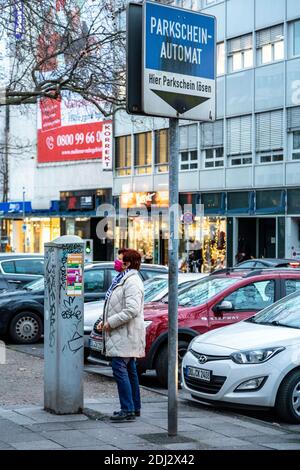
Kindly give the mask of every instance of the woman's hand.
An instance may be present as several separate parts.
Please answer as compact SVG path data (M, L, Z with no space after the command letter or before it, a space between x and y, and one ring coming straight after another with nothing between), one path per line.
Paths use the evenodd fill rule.
M107 321L102 327L103 331L105 331L110 332L110 328L111 329L109 324Z
M102 332L103 328L103 322L102 321L97 325L96 329L100 332Z

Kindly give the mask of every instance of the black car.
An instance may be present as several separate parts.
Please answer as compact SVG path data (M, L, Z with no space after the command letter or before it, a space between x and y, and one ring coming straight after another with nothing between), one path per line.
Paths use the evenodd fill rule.
M0 253L0 292L4 290L13 290L19 288L37 279L41 278L44 274L44 256L42 255L30 254Z
M11 338L14 343L35 343L40 339L43 333L44 297L44 277L17 290L4 292L0 294L0 336L7 335ZM104 297L106 292L112 281L112 277L116 275L116 271L113 268L114 262L104 262L86 266L85 265L84 274L85 301L98 300ZM163 266L155 265L142 264L140 274L143 280L145 280L160 273L167 273L167 268Z

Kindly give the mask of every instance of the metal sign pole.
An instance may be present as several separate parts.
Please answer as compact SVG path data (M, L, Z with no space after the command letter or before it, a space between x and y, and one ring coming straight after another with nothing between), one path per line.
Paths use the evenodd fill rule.
M169 272L168 322L168 436L176 436L178 431L178 418L177 413L178 403L178 235L178 212L177 208L179 199L178 192L179 128L179 122L177 118L170 118L169 121L169 245L168 250Z

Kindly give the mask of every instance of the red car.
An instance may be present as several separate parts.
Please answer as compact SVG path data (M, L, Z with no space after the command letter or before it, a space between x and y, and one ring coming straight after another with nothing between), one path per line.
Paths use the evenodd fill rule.
M264 308L283 297L295 291L300 289L300 270L290 269L275 269L245 272L228 271L206 277L202 280L194 283L191 287L180 290L178 297L179 304L178 317L178 340L179 362L181 362L190 341L196 336L212 329L217 328L249 318ZM167 386L168 350L168 307L166 298L161 302L153 302L145 305L146 345L146 357L138 361L138 366L141 373L155 368L160 384ZM101 355L97 349L97 341L99 334L94 331L91 333L89 362L101 363Z

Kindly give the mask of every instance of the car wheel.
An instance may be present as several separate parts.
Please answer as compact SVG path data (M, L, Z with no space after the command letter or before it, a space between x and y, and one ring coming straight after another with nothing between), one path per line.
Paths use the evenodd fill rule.
M35 343L39 341L41 337L43 328L41 319L36 313L30 312L21 312L14 317L10 325L9 333L13 341L18 344L30 344Z
M300 423L300 371L298 370L293 372L285 378L281 384L277 395L276 404L276 411L280 418L286 422L293 423Z
M158 354L155 367L159 383L165 388L169 387L168 386L168 346L166 343L161 349ZM188 348L189 342L181 340L178 343L178 382L180 385L181 379L181 366L183 358Z

